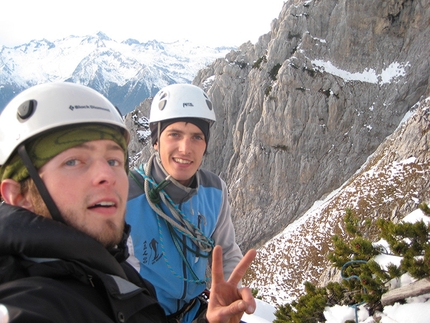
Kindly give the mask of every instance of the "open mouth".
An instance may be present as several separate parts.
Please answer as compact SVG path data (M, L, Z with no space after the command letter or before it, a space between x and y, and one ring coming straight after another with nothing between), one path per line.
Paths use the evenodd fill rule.
M94 205L89 207L89 209L91 209L99 207L108 208L116 205L115 204L114 202L109 202L105 201L107 202L101 202L97 203Z
M189 164L193 163L191 161L178 158L173 158L174 161L180 164Z

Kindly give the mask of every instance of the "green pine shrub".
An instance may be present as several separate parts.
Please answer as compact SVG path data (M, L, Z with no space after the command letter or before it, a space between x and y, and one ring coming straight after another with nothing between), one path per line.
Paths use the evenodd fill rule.
M406 273L417 279L430 277L430 225L426 225L423 221L412 223L395 223L382 219L376 220L376 226L379 230L379 237L387 241L391 254L402 257L400 267L392 264L383 269L373 258L379 254L389 252L374 245L366 237L368 232L375 227L370 219L360 219L356 217L351 209L347 209L344 219L347 236L343 238L336 235L332 237L333 249L327 256L333 266L341 270L342 279L341 283L331 282L321 289L308 282L305 283L305 294L292 303L279 306L275 314L275 323L324 322L325 320L323 313L325 307L337 305L356 305L365 303L371 315L375 310L383 310L380 302L382 294L387 291L387 283L394 278L398 278ZM418 207L430 216L430 209L426 204L422 203Z

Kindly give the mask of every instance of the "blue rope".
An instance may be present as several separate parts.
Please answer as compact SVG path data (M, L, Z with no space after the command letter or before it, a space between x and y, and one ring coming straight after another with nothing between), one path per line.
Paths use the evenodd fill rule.
M367 261L363 260L353 260L345 263L342 267L341 271L341 275L342 279L346 280L355 279L359 280L361 284L361 279L356 275L352 275L348 277L345 277L344 275L344 271L347 266L357 263L367 263ZM350 305L350 307L353 307L355 312L355 322L358 323L358 308L359 306L364 304L365 303L364 301L356 304ZM365 287L363 285L364 292L367 293L367 291Z
M164 190L159 191L162 192L168 201L182 217L186 222L192 226L194 230L198 231L201 235L204 235L204 233L190 221L186 215L177 207L168 195ZM193 236L186 233L184 233L180 232L185 235L189 238L194 241L198 241L208 246L212 249L213 249L215 245L213 239L207 237L207 242L203 240L197 238ZM140 174L144 177L144 179L149 181L149 182L154 188L157 184L149 177L144 173L144 172ZM157 205L156 203L157 209L158 207L161 211L162 210L158 203Z
M355 279L359 280L361 283L361 279L358 276L354 275L353 275L349 277L345 277L343 274L344 271L346 267L355 263L367 263L367 261L363 260L353 260L345 263L342 267L341 271L341 275L342 279L346 280Z
M185 256L178 241L178 237L175 235L175 231L180 233L194 241L198 241L212 248L213 250L214 244L213 239L207 237L207 242L184 232L181 232L176 229L164 219L163 219L165 223L171 232L171 237L179 254L194 278L195 279L190 279L176 273L169 261L165 249L164 241L161 223L161 216L157 213L157 218L158 230L160 238L160 245L162 252L164 260L170 272L177 278L187 282L200 284L204 284L211 279L207 277L204 279L198 279L198 276L194 272L188 261ZM162 192L168 201L174 208L182 217L189 224L202 235L204 236L204 233L189 220L186 216L174 203L165 191L162 189L158 192ZM152 187L157 187L157 184L149 177L145 173L142 166L138 170L145 180L146 180L150 183ZM205 257L209 257L210 251L205 255L190 249L193 253L199 256ZM159 202L154 204L160 211L164 212L161 208ZM189 249L186 245L184 246Z
M192 269L189 264L189 263L185 257L185 256L172 235L172 238L174 241L176 247L184 262L190 270L193 275L196 279L189 279L182 276L175 272L168 259L166 255L162 230L161 225L160 217L157 217L158 229L159 227L160 245L162 250L163 258L170 272L176 277L187 282L201 284L203 284L210 280L210 278L206 278L203 280L197 278L197 276Z

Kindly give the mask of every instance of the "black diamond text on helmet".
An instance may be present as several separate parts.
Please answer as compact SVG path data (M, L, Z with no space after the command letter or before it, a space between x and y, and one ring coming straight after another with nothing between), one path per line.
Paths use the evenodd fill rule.
M70 104L69 109L73 111L73 110L78 109L95 109L104 110L108 112L112 112L109 109L92 105L71 105Z

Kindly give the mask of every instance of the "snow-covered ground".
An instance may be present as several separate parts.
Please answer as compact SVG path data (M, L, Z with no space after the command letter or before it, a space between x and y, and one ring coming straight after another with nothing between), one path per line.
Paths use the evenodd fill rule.
M326 323L343 323L350 320L360 323L430 323L430 293L421 296L406 298L404 305L397 302L390 306L385 306L383 312L379 312L370 317L365 305L358 306L357 310L353 307L337 305L333 307L327 307L324 312ZM277 309L269 304L257 299L257 307L256 312L252 315L245 314L241 320L247 323L263 323L272 322L275 318L274 313ZM391 263L399 265L402 258L386 254L382 254L375 257L375 261L384 269ZM423 220L426 224L430 224L430 217L426 215L419 208L405 217L402 221L413 223L417 221ZM404 286L415 281L410 275L406 274L400 278L390 282L390 289ZM386 251L389 248L385 241L381 240L374 244L383 245Z
M256 300L256 304L257 306L255 311L253 315L249 315L245 313L242 318L242 321L246 323L267 323L272 322L276 319L274 314L276 310L277 309L273 306L261 300L257 299Z
M357 322L366 323L430 323L430 294L426 294L420 296L407 298L405 304L396 303L390 306L385 306L382 313L377 313L374 317L379 317L381 321L376 321L373 317L369 317L368 312L364 305L358 308L357 313ZM355 309L351 307L343 306L328 307L324 313L328 323L342 323L348 320L356 320ZM375 257L375 261L384 269L390 264L400 265L401 257L382 254ZM412 223L422 220L425 224L430 224L430 217L424 214L422 210L417 209L405 217L402 221ZM409 284L415 281L410 275L406 274L400 278L390 282L390 289L401 287ZM375 244L383 245L386 250L389 248L385 241L381 240Z
M358 308L357 313L358 322L363 323L430 323L430 293L422 296L407 298L405 304L396 303L391 306L385 306L383 312L373 315L380 318L380 321L375 320L373 317L369 317L368 312L364 305ZM326 323L343 323L348 320L355 320L355 312L354 308L345 306L333 306L335 307L326 308L324 314L326 318Z

